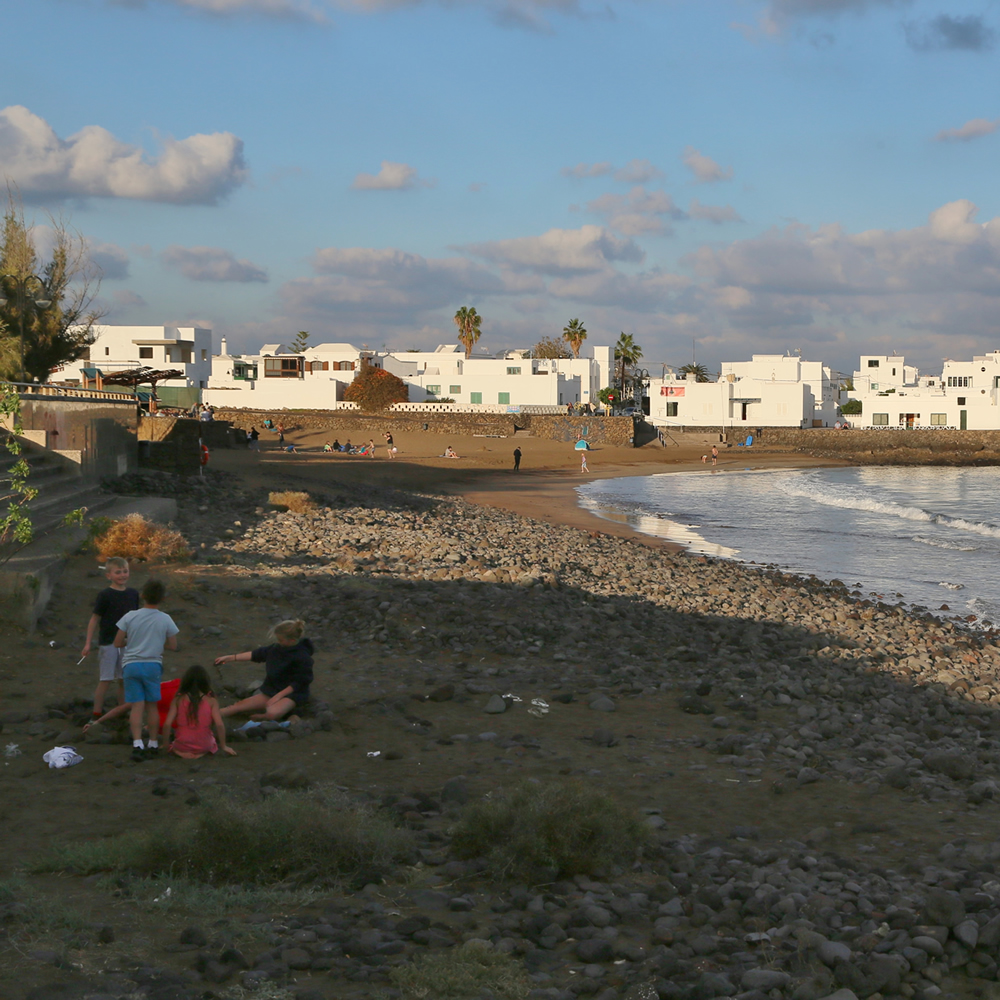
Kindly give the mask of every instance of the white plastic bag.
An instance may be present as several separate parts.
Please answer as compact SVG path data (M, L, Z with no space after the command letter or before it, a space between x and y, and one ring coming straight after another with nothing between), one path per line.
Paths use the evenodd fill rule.
M50 768L64 768L75 765L81 762L84 758L76 752L75 748L71 747L67 747L57 746L43 755L43 760L48 763Z

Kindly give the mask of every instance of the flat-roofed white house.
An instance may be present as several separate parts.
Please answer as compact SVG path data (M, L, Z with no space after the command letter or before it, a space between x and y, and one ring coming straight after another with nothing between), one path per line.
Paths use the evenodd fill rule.
M230 354L223 338L220 354L213 356L210 381L203 397L205 402L221 407L327 409L343 399L344 390L352 382L360 364L362 352L349 343L325 343L307 347L301 352L294 352L288 346L278 343L264 345L258 354Z
M429 352L391 352L380 357L383 367L406 382L410 390L410 401L418 403L450 399L457 404L501 406L564 406L568 404L596 403L599 389L610 383L610 347L592 347L593 357L574 359L547 359L530 357L530 351L513 350L498 358L481 355L466 356L459 345L444 344Z
M974 357L969 361L945 360L941 376L921 376L915 367L902 367L903 358L865 355L861 359L861 372L855 372L855 389L850 395L861 402L862 412L849 418L852 426L860 428L947 428L977 430L1000 429L1000 350ZM900 381L858 377L873 369L890 372L894 366L906 374ZM880 362L877 366L869 366L872 360Z
M666 427L714 427L751 429L757 427L816 427L833 426L839 418L840 383L829 367L820 362L806 361L796 356L754 355L750 361L722 363L721 377L716 381L698 383L692 375L669 373L658 379L651 379L649 389L650 423Z
M145 367L161 370L177 369L183 372L182 378L161 382L157 387L157 395L165 405L189 406L200 398L200 392L208 385L212 368L212 330L207 328L167 326L127 326L102 325L94 327L95 338L86 357L74 362L73 367L79 369L81 380L91 383L95 382L95 370L105 375L124 370Z

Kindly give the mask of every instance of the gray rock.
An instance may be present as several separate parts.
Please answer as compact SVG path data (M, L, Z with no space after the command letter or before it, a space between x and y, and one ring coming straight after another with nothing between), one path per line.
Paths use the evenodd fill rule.
M781 971L757 968L745 971L741 978L740 985L743 990L759 990L767 992L773 989L782 989L787 986L790 981L789 974Z
M592 736L591 740L596 746L609 748L617 745L619 741L611 731L606 729L597 729Z
M817 952L818 956L823 963L829 966L832 966L839 961L850 961L852 954L851 950L845 943L835 941L825 940L818 945Z
M797 774L797 785L803 785L813 783L822 780L822 774L814 768L810 767L802 767Z
M954 926L953 930L954 938L971 951L975 951L979 938L979 926L976 920L972 919L966 919Z
M576 952L579 959L586 963L596 963L612 961L613 951L611 942L602 938L593 938L579 941L576 946Z
M957 892L939 889L932 889L926 895L923 912L928 923L952 928L964 920L966 914L965 905Z
M964 780L972 777L975 770L974 759L968 754L942 750L929 752L923 759L924 766L933 772L942 774L954 780Z
M858 1000L857 996L852 990L844 988L846 989L840 989L820 999L822 1000Z
M613 712L616 710L616 705L611 699L604 695L598 695L590 701L589 708L594 711Z
M507 709L507 702L499 695L493 693L488 700L483 710L489 714L503 714Z
M470 795L467 780L464 776L458 776L448 780L442 787L440 796L442 803L454 805L464 805L469 801Z

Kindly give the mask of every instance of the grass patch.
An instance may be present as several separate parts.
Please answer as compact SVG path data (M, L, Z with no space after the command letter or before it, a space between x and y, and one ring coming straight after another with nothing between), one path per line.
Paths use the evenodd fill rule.
M525 783L468 806L453 830L452 851L461 858L485 858L497 878L521 877L534 881L547 881L561 877L605 871L613 865L630 863L646 835L638 814L610 796L575 784L563 785Z
M295 491L283 491L281 492L270 492L268 499L271 505L294 513L303 514L310 513L316 510L316 504L307 492Z
M110 523L108 527L94 536L93 544L102 560L115 556L142 561L153 561L183 562L191 559L191 551L180 532L149 521L140 514L135 513Z
M0 923L5 929L7 938L15 943L33 940L56 933L78 933L92 925L75 910L67 907L64 902L46 899L33 890L23 877L16 875L0 881Z
M135 876L109 875L98 883L101 888L158 912L188 912L193 913L222 912L234 910L259 912L274 909L306 907L328 897L328 892L316 887L285 888L272 886L203 883L181 876Z
M69 870L84 874L110 870L149 876L180 876L202 883L260 886L282 884L288 887L331 884L342 881L376 881L413 856L412 833L394 826L385 816L352 802L339 792L322 789L306 792L280 792L258 802L242 802L222 796L202 806L193 817L168 830L140 831L97 842L64 844L42 863L40 870Z
M425 954L411 964L394 967L390 972L390 979L408 1000L422 1000L429 997L435 1000L466 1000L479 997L483 992L497 1000L523 1000L533 986L522 964L507 954L500 953L480 943L471 942L462 947L443 952Z

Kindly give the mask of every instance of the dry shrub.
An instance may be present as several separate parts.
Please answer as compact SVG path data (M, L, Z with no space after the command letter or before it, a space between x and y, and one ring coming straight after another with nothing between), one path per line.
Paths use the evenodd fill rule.
M188 561L191 557L191 551L180 532L149 521L140 514L134 513L111 523L108 528L94 538L94 546L102 560L115 556L144 561Z
M630 863L645 838L644 828L637 813L612 797L577 784L555 785L525 783L468 806L453 830L452 849L457 856L465 858L485 857L494 876L501 879L515 877L536 881L549 881L555 878L605 871L614 865Z
M272 506L281 507L291 512L301 514L310 513L316 509L316 505L307 492L285 491L269 493L269 502Z

